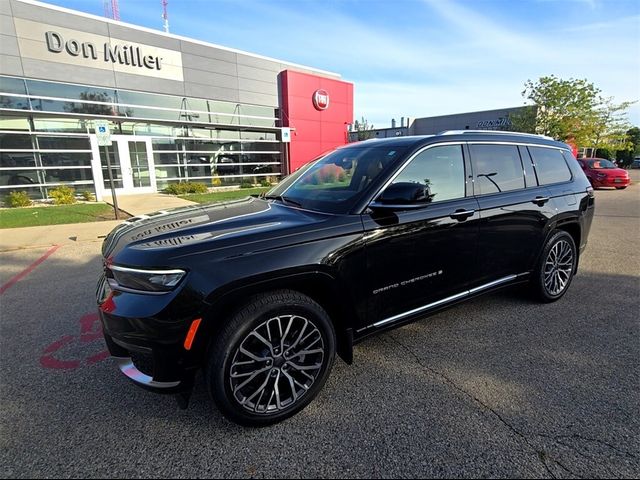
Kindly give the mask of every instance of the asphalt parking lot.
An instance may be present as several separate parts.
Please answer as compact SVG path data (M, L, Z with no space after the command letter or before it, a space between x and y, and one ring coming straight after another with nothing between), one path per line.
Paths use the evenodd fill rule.
M212 406L200 379L188 410L179 410L173 398L145 392L129 383L106 355L95 312L94 288L100 269L99 242L50 249L32 249L0 253L0 476L7 477L444 477L632 478L640 476L640 189L637 183L623 191L597 190L597 210L587 250L581 260L581 269L565 299L550 305L535 304L517 289L505 290L462 305L403 328L369 340L357 347L353 367L338 361L323 392L304 412L277 426L258 430L241 428L225 420ZM25 269L47 254L47 258L25 274ZM639 170L632 171L635 182L640 180Z

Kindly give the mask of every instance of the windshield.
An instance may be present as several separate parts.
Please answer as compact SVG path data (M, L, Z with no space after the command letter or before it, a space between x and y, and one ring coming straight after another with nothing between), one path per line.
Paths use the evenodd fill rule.
M287 178L266 194L264 198L276 198L308 209L331 213L347 213L371 183L383 174L406 149L399 147L362 146L337 149L316 161L306 165Z
M611 161L604 159L598 159L596 160L592 160L588 162L589 167L593 169L612 169L617 168Z

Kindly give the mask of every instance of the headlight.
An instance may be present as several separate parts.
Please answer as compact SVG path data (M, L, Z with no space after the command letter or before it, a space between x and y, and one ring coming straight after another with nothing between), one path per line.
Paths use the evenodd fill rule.
M180 282L187 272L179 269L165 270L148 270L136 269L110 265L107 272L108 281L112 289L140 291L154 293L164 293L173 290Z

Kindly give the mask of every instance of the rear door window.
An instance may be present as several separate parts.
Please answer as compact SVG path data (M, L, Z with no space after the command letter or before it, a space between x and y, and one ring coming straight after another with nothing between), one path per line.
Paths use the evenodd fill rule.
M476 195L497 193L521 189L525 188L525 183L523 169L517 146L511 145L495 145L471 144L470 147L475 180L474 182Z
M533 159L535 168L540 185L546 185L570 181L572 176L568 166L560 150L551 148L537 147L528 147Z

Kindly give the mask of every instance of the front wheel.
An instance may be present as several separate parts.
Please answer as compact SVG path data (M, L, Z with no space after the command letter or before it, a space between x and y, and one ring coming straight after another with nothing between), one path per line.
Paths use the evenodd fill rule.
M623 190L627 188L626 186L621 186L623 187L616 187L616 189L621 190Z
M234 314L211 345L209 361L205 373L208 388L213 399L220 410L227 418L242 425L257 427L274 424L292 416L308 405L322 388L330 372L335 358L336 340L333 326L324 309L309 297L294 291L286 290L256 296Z
M559 299L566 293L572 280L575 270L577 258L577 251L574 240L571 235L564 231L556 230L551 236L547 242L543 251L536 270L532 279L532 287L538 299L546 303L555 301Z

